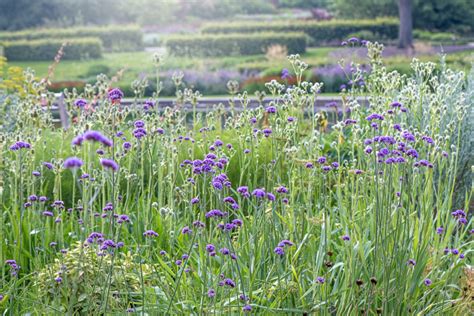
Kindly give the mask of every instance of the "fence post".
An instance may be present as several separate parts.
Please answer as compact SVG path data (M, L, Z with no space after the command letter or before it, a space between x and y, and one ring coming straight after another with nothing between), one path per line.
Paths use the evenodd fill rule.
M59 97L57 99L57 105L60 117L62 128L66 130L69 128L68 114L67 113L64 102L64 95L61 93Z

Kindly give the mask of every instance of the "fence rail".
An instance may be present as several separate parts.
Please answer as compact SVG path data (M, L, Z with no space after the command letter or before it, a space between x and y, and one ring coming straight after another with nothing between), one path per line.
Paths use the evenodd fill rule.
M199 99L195 107L191 103L187 102L183 104L177 105L176 100L166 98L158 100L156 106L161 112L167 108L171 108L179 106L179 110L187 112L191 112L195 109L197 112L209 112L218 105L221 105L225 111L231 111L232 109L237 112L240 112L244 110L244 106L242 101L238 99L234 100L233 107L229 98L215 97L208 97ZM57 94L55 103L51 108L53 114L57 114L59 118L55 120L55 124L60 125L64 128L69 128L69 119L64 102L64 98L62 94ZM334 108L328 108L327 105L330 102L334 102L341 107L343 100L341 96L318 96L314 103L314 111L317 112L323 109L330 110L334 110ZM272 101L279 101L275 98L264 98L261 103L257 98L249 98L248 100L247 109L254 109L261 105L265 106L269 105ZM125 107L142 106L146 99L141 99L137 100L133 99L123 99L120 106ZM357 99L360 104L365 105L369 105L366 97L358 97ZM310 107L307 112L311 112Z

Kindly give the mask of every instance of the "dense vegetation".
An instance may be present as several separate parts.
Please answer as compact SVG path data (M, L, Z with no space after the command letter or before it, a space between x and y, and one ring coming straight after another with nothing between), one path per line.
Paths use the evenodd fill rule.
M61 29L51 29L27 30L12 32L0 32L0 42L7 42L40 40L56 42L79 38L99 38L104 48L110 51L128 51L141 50L143 47L143 34L140 27L131 25L129 26L88 27L81 27ZM59 42L58 48L61 44Z
M265 33L247 34L241 33L219 34L213 34L178 36L168 38L166 42L166 46L170 54L180 56L226 56L253 55L266 53L269 48L273 45L277 45L284 46L288 52L293 54L305 52L307 39L303 33L294 33L290 32L280 33Z
M74 124L69 130L53 128L51 112L45 110L53 103L44 81L38 83L30 72L0 84L2 105L0 137L0 200L2 213L0 261L5 263L1 269L0 308L10 314L87 314L135 312L153 314L237 314L241 313L346 315L371 314L459 315L469 313L472 302L472 220L469 214L470 184L461 180L470 173L471 143L474 133L469 111L474 107L474 70L470 75L413 59L411 76L388 71L381 58L381 45L368 43L370 72L356 64L345 65L347 85L341 94L342 103L329 103L326 110L316 114L312 105L323 87L303 80L307 64L294 55L289 57L290 67L281 76L297 78L291 87L271 80L265 87L274 100L266 106L246 108L247 93L237 94L235 81L227 83L233 100L240 99L245 106L242 112L232 107L228 112L218 105L208 113L198 113L195 108L201 93L183 87L182 77L175 76L176 107L159 111L159 90L146 102L137 101L132 108L121 107L122 91L113 88L116 82L102 75L80 95L74 91L64 94L68 113ZM185 103L193 109L189 115L182 110ZM358 98L365 94L369 107ZM144 92L137 86L137 96Z
M236 19L240 15L274 14L289 9L301 9L322 8L329 11L335 17L352 19L357 18L368 19L383 16L398 16L397 1L389 0L250 0L205 0L199 1L177 0L40 0L2 0L0 4L0 29L7 30L15 30L28 28L49 26L58 27L85 25L101 25L131 23L139 23L143 25L165 25L177 21L188 23L198 20L205 20ZM414 0L414 26L425 30L438 31L452 31L460 33L472 33L474 29L474 7L471 0Z
M290 21L262 22L255 21L251 22L247 21L224 23L211 23L203 26L202 32L207 33L246 33L273 32L283 34L290 32L302 32L308 35L311 40L310 42L312 46L319 47L328 44L338 44L342 41L350 37L350 35L362 31L370 33L375 37L381 39L396 39L398 35L398 20L394 18L381 18L369 20L342 20L320 21Z
M60 39L21 40L20 41L6 42L0 43L0 47L3 46L4 56L12 61L21 61L42 60L49 61L53 60L57 54L59 49L63 46L61 58L66 60L73 59L71 60L94 58L100 58L102 55L102 42L97 38L73 38L68 40Z

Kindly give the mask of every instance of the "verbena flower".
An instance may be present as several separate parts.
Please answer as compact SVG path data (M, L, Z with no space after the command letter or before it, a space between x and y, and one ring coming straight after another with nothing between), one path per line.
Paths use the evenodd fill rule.
M124 96L123 92L118 88L114 88L108 91L108 97L113 103L120 102L121 100Z
M107 169L112 169L110 170L117 171L119 169L119 165L113 160L109 159L101 159L100 162L103 167Z
M74 101L74 105L77 107L82 108L86 106L87 105L87 101L86 100L81 98L82 99L77 99Z
M70 157L66 159L63 164L64 168L71 169L75 169L79 168L83 165L83 161L80 159L76 157Z

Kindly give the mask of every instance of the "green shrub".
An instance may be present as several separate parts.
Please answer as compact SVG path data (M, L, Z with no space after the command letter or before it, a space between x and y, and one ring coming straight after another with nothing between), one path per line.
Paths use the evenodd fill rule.
M341 41L349 37L350 34L363 31L369 31L376 35L378 39L384 38L390 39L397 38L399 21L394 18L380 18L371 20L342 20L320 21L287 21L283 22L279 21L273 22L236 22L224 24L218 23L207 24L201 29L203 33L244 33L267 32L276 32L280 33L293 32L303 32L309 36L313 45L319 46Z
M64 49L64 53L62 59L74 60L88 58L100 58L102 55L102 44L100 39L96 38L76 38L67 40L55 39L31 40L24 40L9 42L5 42L1 45L4 49L4 55L8 60L13 61L38 60L53 60L62 44L67 43Z
M104 47L108 50L117 51L131 51L143 49L143 34L141 30L138 26L128 25L130 26L87 27L81 27L62 29L27 30L15 32L0 32L0 41L38 40L41 39L56 39L92 37L100 38Z
M261 33L257 34L212 34L181 36L170 37L166 42L166 47L171 54L181 56L214 56L237 55L249 55L265 53L267 48L272 45L280 45L285 46L290 54L300 53L304 53L306 49L306 45L307 37L302 33L287 33L283 34L271 33Z
M414 30L413 33L414 38L422 40L437 42L449 42L453 41L457 39L457 37L454 33L444 32L433 32L422 30Z

